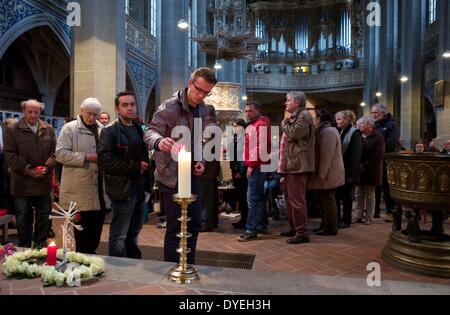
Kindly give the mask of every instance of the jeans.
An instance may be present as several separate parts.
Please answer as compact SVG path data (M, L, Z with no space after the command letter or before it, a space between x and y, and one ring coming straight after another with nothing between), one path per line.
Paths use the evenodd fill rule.
M167 262L179 263L179 254L177 250L179 247L180 240L176 235L181 232L181 224L178 220L181 216L181 207L173 199L173 195L177 193L177 188L171 188L160 184L160 187L164 203L164 209L167 221L166 232L164 242L164 260ZM192 194L197 196L197 200L188 206L188 217L192 218L188 223L188 232L192 235L189 239L188 237L187 246L190 250L187 256L187 264L195 264L195 258L198 235L201 229L202 221L201 223L202 211L201 207L202 189L201 178L197 176L192 176L191 188Z
M15 197L16 223L18 231L19 247L23 247L28 248L32 247L32 240L33 242L33 247L38 248L45 247L50 226L50 221L49 217L51 213L51 199L49 194L44 196L26 197ZM37 212L34 215L33 211L33 206ZM33 222L34 224L34 235L33 232ZM36 219L34 223L34 218Z
M279 184L278 180L266 180L264 184L264 188L265 200L269 199L268 200L269 204L268 212L271 214L279 214L279 211L277 207L276 202L275 200L278 195L280 192Z
M264 222L267 215L264 204L264 188L265 174L261 172L260 166L254 169L252 174L250 178L248 178L248 190L247 194L248 208L248 215L247 219L246 228L247 232L256 233L258 229L267 229L267 224Z
M132 188L132 197L128 200L111 200L112 215L112 219L110 227L109 240L109 256L124 257L138 259L142 259L142 254L138 246L138 237L144 222L144 204L145 200L143 186L139 183L133 183Z

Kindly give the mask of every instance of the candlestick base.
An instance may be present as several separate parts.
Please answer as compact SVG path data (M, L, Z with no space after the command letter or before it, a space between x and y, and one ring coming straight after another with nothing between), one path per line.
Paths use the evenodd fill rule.
M190 220L187 216L187 209L190 204L196 201L197 197L194 195L187 197L181 197L177 194L173 196L173 200L178 203L181 207L181 218L178 220L181 221L181 232L177 235L180 239L180 246L177 251L180 255L179 264L171 269L168 275L169 281L179 284L188 284L200 281L200 279L197 272L195 268L187 263L187 255L191 250L187 246L187 239L192 236L187 231L187 225Z
M196 270L193 266L190 265L182 266L179 265L174 267L170 270L168 277L169 281L173 282L177 284L188 284L197 282L200 280L198 274Z

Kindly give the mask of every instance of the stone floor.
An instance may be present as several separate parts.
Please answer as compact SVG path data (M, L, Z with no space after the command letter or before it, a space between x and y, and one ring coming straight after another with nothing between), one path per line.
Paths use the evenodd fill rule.
M252 253L256 255L253 271L199 266L198 268L202 281L197 284L185 286L173 285L166 280L166 274L173 264L151 261L138 261L105 257L108 271L103 279L86 283L80 288L43 288L40 280L10 280L0 275L0 295L14 294L121 294L180 295L245 294L450 294L450 279L431 278L401 271L384 263L381 257L381 252L390 232L391 224L377 219L371 226L353 225L351 229L340 230L338 236L328 237L311 236L312 243L297 245L289 245L278 233L287 227L287 221L271 222L270 233L260 235L258 240L246 243L237 242L237 237L242 231L231 230L231 223L234 219L221 216L219 228L213 232L202 233L199 238L198 249L235 253ZM140 235L140 245L162 246L165 230L156 227L157 217L151 216ZM380 288L369 288L366 283L367 265L372 262L377 262L381 264L382 284ZM107 241L109 225L105 223L101 240ZM313 218L310 222L310 229L318 227L319 221ZM448 221L445 226L448 233L450 225Z

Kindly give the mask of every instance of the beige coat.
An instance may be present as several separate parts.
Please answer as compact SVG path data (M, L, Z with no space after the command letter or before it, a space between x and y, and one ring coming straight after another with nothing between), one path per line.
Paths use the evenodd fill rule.
M322 190L332 190L345 184L345 172L341 149L341 142L339 134L336 128L329 126L331 127L326 127L321 130L316 142L319 146L316 151L318 156L316 156L316 172L311 177L309 183L309 189Z
M314 135L314 127L311 115L305 110L303 111L294 113L291 119L286 119L282 122L281 127L282 131L287 137L287 142L285 148L285 152L283 161L280 161L283 167L284 173L303 173L314 172L315 168L315 161L314 144L315 140Z
M58 138L56 149L56 158L59 163L63 164L63 168L60 189L60 204L63 208L68 209L70 202L73 201L77 203L76 209L82 211L87 211L100 210L101 208L98 196L98 168L97 164L84 161L87 153L97 153L95 138L91 131L86 128L78 116L76 120L68 123L64 125ZM103 126L97 122L99 133Z

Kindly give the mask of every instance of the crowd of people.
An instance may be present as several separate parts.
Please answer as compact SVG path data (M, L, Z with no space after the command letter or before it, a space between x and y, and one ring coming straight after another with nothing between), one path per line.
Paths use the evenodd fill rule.
M2 204L15 215L19 247L45 247L51 228L50 217L55 180L60 183L58 196L61 207L68 208L71 201L75 201L80 212L79 224L83 226L82 232L75 229L76 251L95 255L99 244L106 213L111 208L112 216L109 232L109 256L143 258L137 242L144 223L144 208L156 181L162 197L163 211L167 221L164 243L165 261L178 262L180 206L172 199L178 190L178 163L172 156L181 148L173 134L175 128L183 126L191 132L190 146L193 158L198 154L196 143L204 144L215 139L204 139L203 129L195 128L194 122L200 118L204 127L217 125L214 107L205 105L204 101L218 81L210 68L200 68L192 73L186 88L181 89L160 105L147 127L137 117L136 97L130 91L120 92L115 99L116 119L112 121L109 114L102 111L102 105L98 99L88 97L80 106L79 115L73 120L68 120L56 138L54 128L39 119L45 105L33 99L21 103L23 118L16 122L10 121L7 127L1 122L0 149L2 184ZM282 135L279 152L272 152L271 122L261 111L261 105L253 99L247 102L245 108L246 120L240 119L233 122L232 156L230 166L234 192L224 198L235 208L238 204L241 215L238 222L233 223L233 228L245 230L237 241L245 242L256 240L259 233L266 233L269 228L269 216L274 220L282 219L277 201L280 195L286 207L289 227L281 233L290 245L310 242L308 227L308 205L310 193L320 206L322 213L321 226L313 232L320 236L332 236L355 223L370 225L379 215L382 194L387 212L386 221L394 221L394 229L400 229L398 215L402 210L390 196L384 153L400 152L399 129L392 116L383 105L377 104L372 109L371 117L363 117L358 120L352 110L341 111L333 115L323 108L315 111L307 110L305 93L295 91L287 93L285 105L286 117L281 124ZM214 230L219 225L219 205L218 180L221 170L220 161L193 160L191 190L198 198L188 207L188 232L192 235L188 240L188 263L194 264L198 234ZM417 152L438 151L431 141L428 146L418 143L415 148ZM265 166L271 165L275 153L278 163L276 171L265 172ZM446 142L442 154L449 154L450 141ZM269 158L262 155L268 152Z

